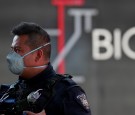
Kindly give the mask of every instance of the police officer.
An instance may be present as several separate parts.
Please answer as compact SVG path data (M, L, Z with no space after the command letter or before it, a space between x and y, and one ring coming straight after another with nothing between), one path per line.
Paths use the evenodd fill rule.
M37 93L36 97L41 97L39 102L37 103L39 104L36 108L37 110L33 112L33 111L26 110L25 113L28 115L82 115L91 115L89 104L87 100L86 95L82 88L75 83L71 78L72 76L66 74L64 75L56 74L56 73L53 69L50 62L51 48L50 38L46 31L41 27L38 25L34 23L23 22L13 28L12 32L14 36L11 46L12 51L7 55L7 59L9 70L14 74L18 75L19 77L18 81L14 84L10 86L15 87L15 91L17 96L15 96L16 100L31 97L31 94L29 97L30 92L34 92L34 96ZM32 101L32 99L29 100Z

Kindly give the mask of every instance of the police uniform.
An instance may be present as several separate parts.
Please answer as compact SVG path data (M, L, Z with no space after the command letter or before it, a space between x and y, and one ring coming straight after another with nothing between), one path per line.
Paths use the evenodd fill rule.
M19 79L13 86L17 87L16 90L16 97L19 101L20 98L20 100L30 93L30 92L35 91L39 89L43 89L44 94L43 97L42 96L39 102L41 104L37 106L39 107L36 107L38 113L38 109L43 105L46 113L46 115L85 115L91 115L90 107L89 106L85 93L81 87L80 87L72 80L70 75L62 75L56 74L52 67L50 63L49 63L46 69L37 75L32 78L28 80L27 80L20 78ZM43 99L47 98L46 99L46 100Z

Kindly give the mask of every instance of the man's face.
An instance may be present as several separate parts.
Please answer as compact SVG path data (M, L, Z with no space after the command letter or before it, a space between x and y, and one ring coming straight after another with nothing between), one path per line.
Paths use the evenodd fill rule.
M26 44L27 39L28 41L28 37L29 36L25 35L16 36L18 35L14 36L13 41L11 45L11 49L22 56L31 51L30 47ZM25 56L23 60L24 60L24 65L28 67L35 66L36 61L35 63L36 52L30 54L29 55Z

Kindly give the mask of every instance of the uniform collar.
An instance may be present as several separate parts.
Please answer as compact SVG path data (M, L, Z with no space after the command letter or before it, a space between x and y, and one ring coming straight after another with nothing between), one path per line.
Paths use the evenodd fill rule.
M45 68L42 72L35 76L30 79L26 80L23 79L19 77L19 81L23 81L27 83L25 84L34 85L39 84L44 82L51 78L56 76L56 73L53 68L51 64L49 63L46 69Z

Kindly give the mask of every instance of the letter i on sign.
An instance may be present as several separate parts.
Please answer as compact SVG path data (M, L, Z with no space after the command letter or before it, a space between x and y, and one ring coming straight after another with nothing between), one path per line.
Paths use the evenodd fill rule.
M84 0L52 0L52 4L55 6L57 6L58 13L58 17L57 21L58 29L60 32L59 36L58 37L58 44L57 42L58 46L57 44L58 48L57 46L58 50L58 54L60 53L65 46L65 6L80 6L84 5ZM65 60L63 59L59 64L58 69L58 73L62 73L61 74L65 73Z

